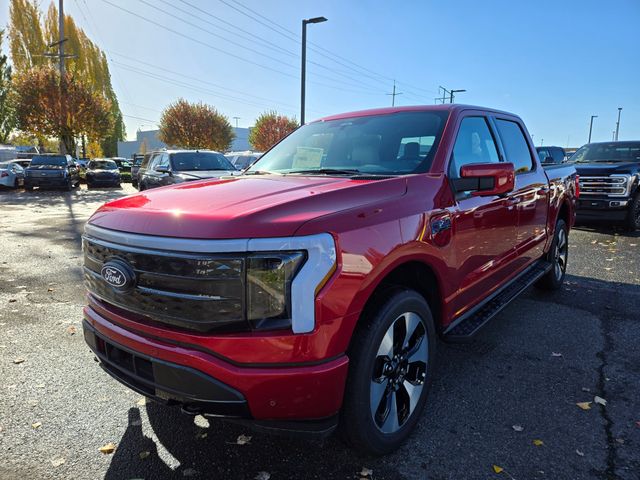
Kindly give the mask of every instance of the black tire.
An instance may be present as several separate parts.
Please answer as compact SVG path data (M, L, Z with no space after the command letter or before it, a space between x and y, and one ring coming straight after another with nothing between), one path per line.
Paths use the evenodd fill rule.
M424 408L434 369L435 359L436 335L432 316L428 304L422 296L413 290L398 288L387 291L376 305L365 312L355 333L349 352L350 364L340 422L340 430L345 440L355 448L368 454L383 455L399 448L412 432ZM408 339L407 335L411 318L420 320ZM403 360L404 357L418 358L417 352L425 360ZM385 348L389 341L391 331L392 349ZM404 350L400 345L406 342L407 346ZM372 402L377 403L377 408L372 408ZM380 354L388 350L389 355ZM401 350L406 353L397 355Z
M19 187L19 183L18 178L15 178L13 187L14 189L18 189Z
M87 183L87 189L89 189L93 188L93 184L88 182Z
M629 207L626 224L627 228L630 232L634 232L640 230L640 192L635 195L635 196L629 205Z
M65 191L71 191L73 187L73 184L71 180L69 180L66 184L64 188Z
M561 286L565 277L568 258L568 228L564 220L559 219L556 223L552 245L547 255L547 261L552 264L551 270L540 279L536 284L537 287L546 290L558 290Z

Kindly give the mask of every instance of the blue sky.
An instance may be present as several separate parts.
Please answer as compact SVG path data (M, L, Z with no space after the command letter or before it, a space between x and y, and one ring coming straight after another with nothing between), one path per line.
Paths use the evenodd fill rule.
M134 137L136 128L153 129L164 106L180 97L212 104L240 126L250 126L259 113L272 109L299 117L300 19L324 15L330 21L308 27L307 120L338 112L390 105L393 79L398 83L397 105L432 104L440 86L468 91L457 96L456 101L504 109L522 115L536 143L577 146L587 142L590 115L596 115L592 140L611 140L619 106L623 107L619 139L640 139L640 0L594 1L590 0L486 1L355 1L333 0L314 1L254 0L65 0L65 11L108 53L114 85L125 117L129 138ZM8 22L8 0L0 0L0 25ZM113 6L114 4L155 23L155 25Z

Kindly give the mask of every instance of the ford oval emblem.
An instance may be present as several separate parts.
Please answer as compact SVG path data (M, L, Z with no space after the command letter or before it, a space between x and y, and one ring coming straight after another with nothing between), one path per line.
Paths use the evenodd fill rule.
M135 282L135 274L130 266L125 262L117 260L111 260L104 264L101 270L101 275L105 282L115 289L121 291L131 288Z

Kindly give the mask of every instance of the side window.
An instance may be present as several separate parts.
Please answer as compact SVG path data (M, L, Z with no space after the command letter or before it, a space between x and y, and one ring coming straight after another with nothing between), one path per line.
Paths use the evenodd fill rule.
M169 167L169 155L165 153L160 155L159 154L158 160L157 160L154 168L156 168L160 166L165 167Z
M538 157L541 163L545 163L546 159L551 156L551 155L548 149L537 149L537 151Z
M451 178L460 178L460 168L465 165L477 163L499 163L499 158L496 146L485 117L467 117L462 120L456 139L450 163L449 174Z
M559 164L563 163L565 159L565 155L564 151L560 148L553 148L552 150L551 148L551 153L554 160L554 163Z
M516 174L529 172L533 169L533 164L528 144L520 127L516 122L500 119L496 119L496 125L504 147L506 156L506 161L514 164Z

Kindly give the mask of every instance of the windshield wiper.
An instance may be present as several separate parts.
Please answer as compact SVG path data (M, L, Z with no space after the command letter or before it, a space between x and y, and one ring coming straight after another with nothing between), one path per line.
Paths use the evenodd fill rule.
M318 174L333 175L331 174L340 175L357 175L362 173L356 169L342 169L322 168L319 169L315 169L299 170L287 172L289 174Z
M250 171L246 171L241 175L272 175L270 174L278 175L282 175L282 174L275 172L268 171L264 170L254 170Z

